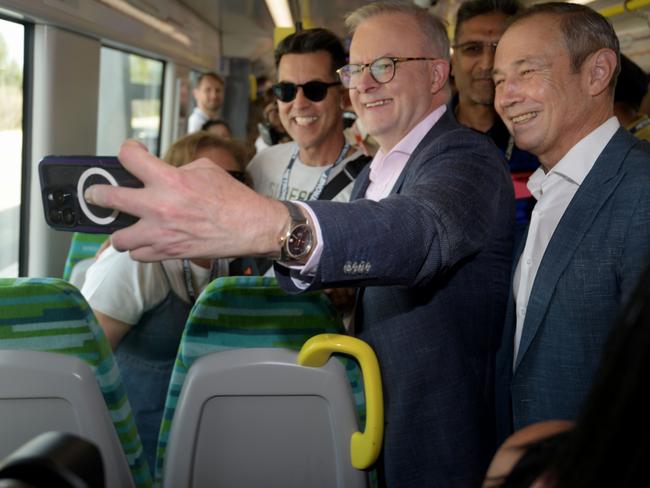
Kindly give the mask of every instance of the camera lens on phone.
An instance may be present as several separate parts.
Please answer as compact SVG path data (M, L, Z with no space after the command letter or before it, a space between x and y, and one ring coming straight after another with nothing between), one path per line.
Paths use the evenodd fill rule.
M63 222L68 225L72 225L75 221L75 217L74 213L72 209L64 209L62 213Z
M52 197L53 195L53 200L56 205L63 205L66 199L65 197L66 197L65 193L62 191L54 191Z
M60 210L56 209L50 209L48 213L49 217L49 218L53 223L57 223L61 222L62 218L62 213Z

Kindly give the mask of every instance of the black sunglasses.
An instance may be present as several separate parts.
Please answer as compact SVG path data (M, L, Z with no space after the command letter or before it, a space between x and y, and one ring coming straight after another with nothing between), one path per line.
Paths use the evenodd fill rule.
M315 80L302 84L297 84L289 82L281 82L273 85L273 90L276 97L283 102L289 102L295 99L299 88L302 88L304 96L308 99L314 102L322 101L327 95L328 88L332 86L341 85L340 81L332 82L329 83Z

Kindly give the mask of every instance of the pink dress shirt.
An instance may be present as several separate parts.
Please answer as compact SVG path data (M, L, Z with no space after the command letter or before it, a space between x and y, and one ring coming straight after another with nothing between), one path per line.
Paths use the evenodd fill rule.
M414 150L430 130L446 111L446 105L442 105L433 111L420 122L401 140L391 149L386 153L380 148L370 165L369 184L364 197L371 200L378 201L388 196ZM292 267L294 269L301 269L300 274L306 276L314 276L318 267L322 253L323 245L322 233L318 220L307 204L296 201L295 203L306 209L316 233L317 245L308 261L304 266ZM306 288L309 284L294 280L295 284L301 288Z

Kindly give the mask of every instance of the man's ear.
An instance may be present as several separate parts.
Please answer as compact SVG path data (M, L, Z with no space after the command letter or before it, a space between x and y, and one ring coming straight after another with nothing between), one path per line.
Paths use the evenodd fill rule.
M437 60L431 61L432 79L431 93L433 94L437 93L446 86L449 77L450 71L450 65L449 61L442 59L435 59Z
M614 51L606 48L602 48L591 55L585 62L586 73L588 86L588 93L593 96L596 96L608 89L612 77L615 76L617 64L617 57Z

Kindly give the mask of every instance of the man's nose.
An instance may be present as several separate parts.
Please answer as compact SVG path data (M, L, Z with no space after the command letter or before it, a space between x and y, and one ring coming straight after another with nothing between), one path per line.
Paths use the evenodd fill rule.
M357 76L356 83L353 84L354 89L355 89L361 93L364 93L373 89L379 85L372 76L369 67L365 67Z
M482 70L487 71L491 71L494 64L494 60L495 52L492 46L485 45L483 49L481 54L479 58L479 66Z
M508 80L507 79L500 82L496 87L494 104L496 109L509 107L521 100L522 97L519 85L516 81Z
M308 105L312 102L305 96L303 87L297 87L296 91L296 95L293 101L293 105L296 107L299 107Z

